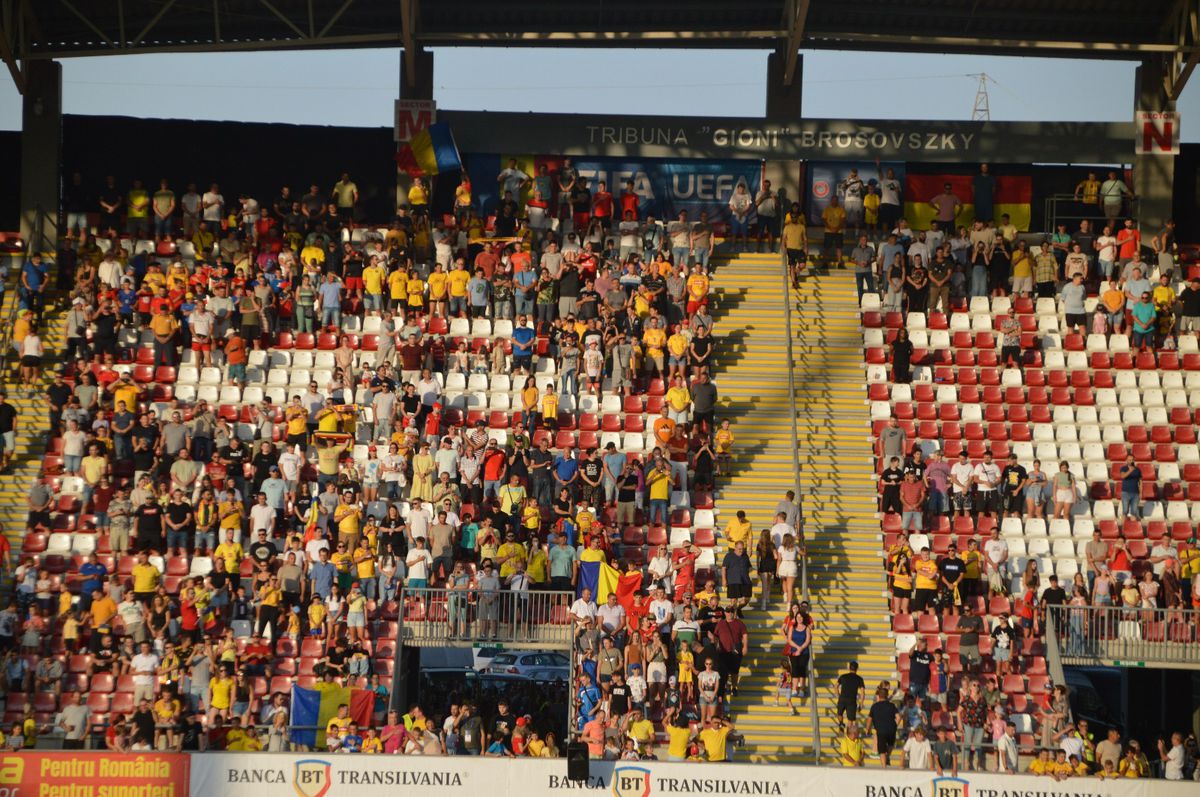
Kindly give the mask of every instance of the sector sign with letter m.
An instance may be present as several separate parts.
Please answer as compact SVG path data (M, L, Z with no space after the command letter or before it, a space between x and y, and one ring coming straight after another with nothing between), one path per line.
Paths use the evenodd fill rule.
M405 143L412 140L417 134L423 131L436 122L436 111L435 102L431 100L405 100L401 99L395 101L395 114L394 137L396 143Z
M1176 112L1163 112L1137 111L1135 119L1135 155L1177 155L1180 151L1180 115Z

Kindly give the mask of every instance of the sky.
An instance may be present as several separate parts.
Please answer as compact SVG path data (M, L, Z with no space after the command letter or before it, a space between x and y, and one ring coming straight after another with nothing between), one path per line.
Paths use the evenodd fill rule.
M394 49L326 51L114 56L63 60L65 113L378 127L392 125L392 103L398 92L400 50ZM761 116L765 108L766 51L483 48L435 49L434 96L440 109L678 115ZM1134 66L1133 62L820 51L803 53L803 115L812 118L970 120L981 73L987 73L991 120L1132 121ZM1200 79L1190 81L1179 104L1183 141L1200 142ZM5 71L0 71L0 129L20 129L20 99Z

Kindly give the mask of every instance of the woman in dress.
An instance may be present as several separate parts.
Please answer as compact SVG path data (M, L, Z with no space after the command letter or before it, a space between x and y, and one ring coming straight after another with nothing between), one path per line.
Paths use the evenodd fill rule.
M1041 469L1040 460L1035 459L1032 464L1032 468L1028 473L1023 491L1026 503L1027 514L1031 518L1043 518L1047 495L1047 476Z
M798 559L800 554L799 549L792 534L788 533L784 535L781 546L777 551L778 559L776 574L781 583L784 601L792 602L794 582L798 574Z
M792 689L788 699L788 706L793 715L798 714L792 702L795 696L807 697L807 680L811 642L811 626L810 619L802 610L799 604L792 602L789 607L789 614L782 628L782 633L785 640L785 653L788 657L792 681Z
M900 384L911 383L912 379L911 363L913 352L913 347L906 328L901 327L898 331L895 339L892 344L891 349L893 369L893 382Z
M699 437L700 445L693 456L694 476L694 488L711 489L714 483L713 475L715 462L715 456L709 436L702 433Z
M1059 471L1054 476L1052 482L1054 505L1054 511L1053 518L1058 519L1069 519L1071 510L1075 503L1077 495L1076 488L1076 479L1070 471L1068 462L1062 461L1059 466Z
M1138 583L1138 587L1140 598L1140 607L1146 609L1154 609L1158 607L1158 603L1157 599L1160 591L1160 585L1154 579L1154 574L1151 569L1147 569L1143 574L1141 581Z
M410 500L419 499L426 501L432 501L434 462L429 452L429 446L428 442L422 442L419 447L419 453L413 457L412 464L413 476L410 491Z
M766 611L771 595L771 588L778 564L778 559L776 549L770 535L769 529L763 529L756 547L756 568L761 582L760 599L760 608Z

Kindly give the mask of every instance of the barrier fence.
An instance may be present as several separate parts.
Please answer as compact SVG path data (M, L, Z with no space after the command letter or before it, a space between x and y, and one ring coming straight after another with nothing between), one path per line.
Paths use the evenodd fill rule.
M1039 797L1183 797L1197 794L1196 783L1081 777L1059 782L1046 777L970 772L940 777L933 771L859 769L731 763L719 765L654 761L624 762L592 761L586 782L569 781L565 760L422 756L342 755L277 753L115 754L100 752L32 752L0 754L0 792L7 797L199 797L393 797L400 788L430 788L440 797L548 797L572 790L623 797L683 797L697 794L834 797L1001 797L1032 795Z
M566 649L572 645L573 629L569 610L575 596L571 592L417 588L404 587L401 596L402 610L400 636L404 645L437 647L455 643L463 644L493 642L550 649Z
M1105 606L1051 606L1047 612L1062 663L1068 665L1114 664L1136 666L1147 663L1200 666L1200 647L1197 643L1197 629L1200 612L1193 610Z

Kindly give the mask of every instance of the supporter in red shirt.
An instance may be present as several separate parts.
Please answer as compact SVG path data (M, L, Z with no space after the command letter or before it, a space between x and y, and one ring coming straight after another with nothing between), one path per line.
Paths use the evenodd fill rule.
M1125 219L1124 228L1118 232L1116 237L1119 250L1118 255L1120 266L1132 260L1139 251L1141 239L1140 232L1134 226L1133 219Z
M600 181L597 190L593 196L593 218L603 220L611 219L613 212L613 196L607 189L607 185L605 181Z
M625 188L620 197L621 218L625 220L627 213L633 213L633 219L637 219L639 216L640 197L634 192L634 182L630 180L625 182Z

